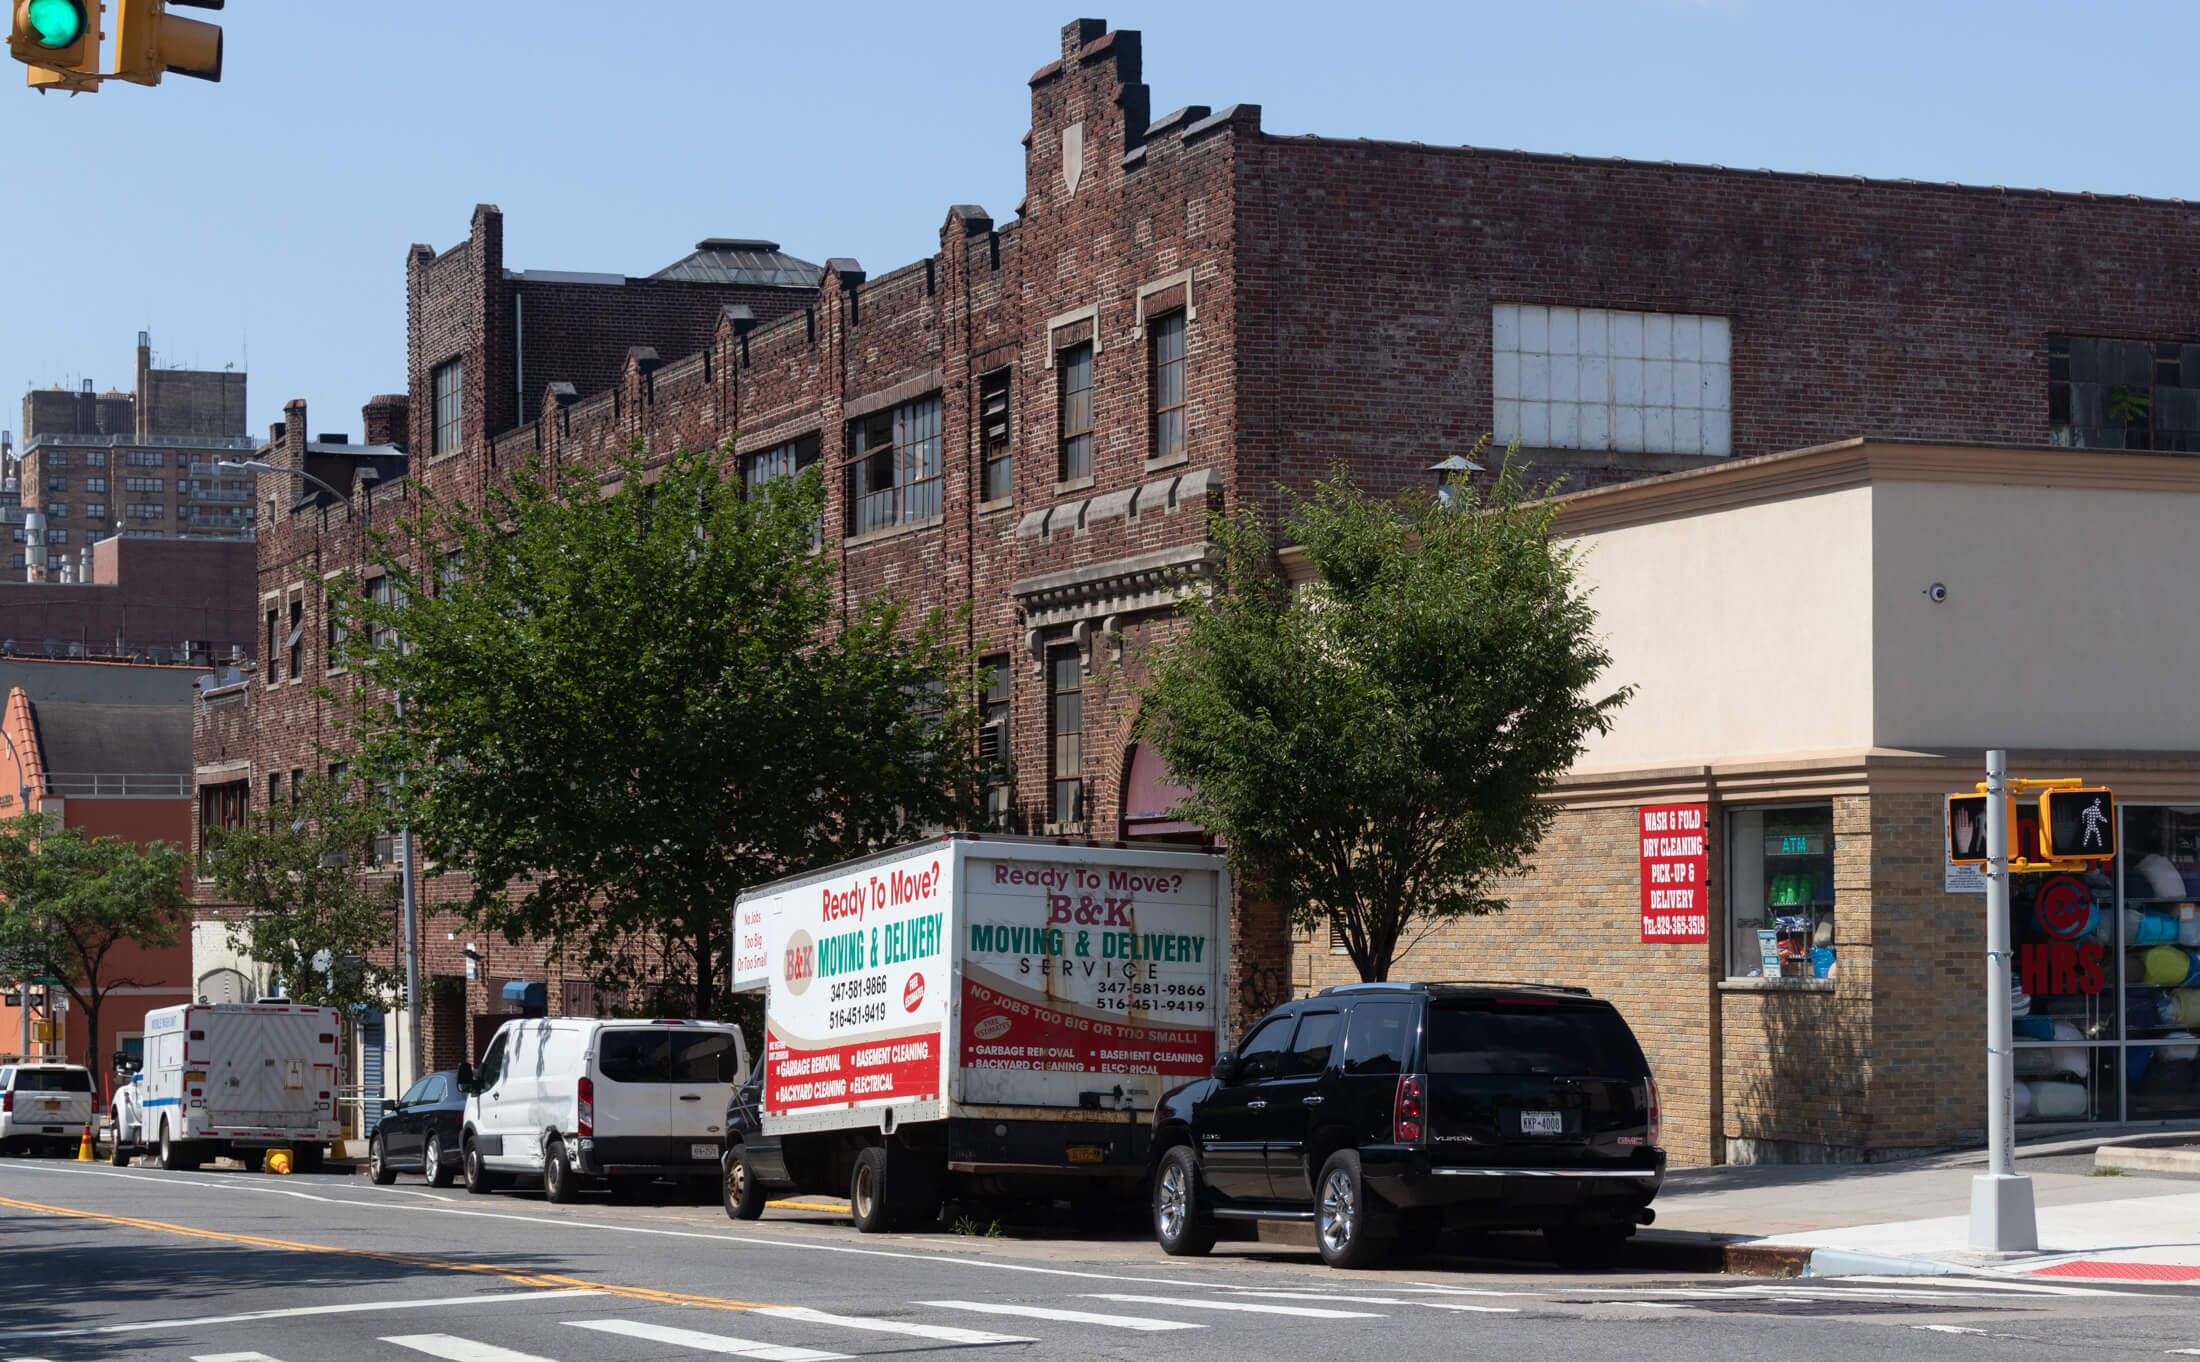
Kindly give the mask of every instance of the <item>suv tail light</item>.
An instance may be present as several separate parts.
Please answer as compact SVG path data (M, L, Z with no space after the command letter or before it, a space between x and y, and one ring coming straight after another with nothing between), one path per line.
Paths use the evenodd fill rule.
M1648 1145L1655 1146L1660 1145L1661 1124L1660 1097L1654 1077L1645 1076L1645 1101L1647 1112L1647 1128L1645 1140Z
M1420 1076L1408 1074L1400 1077L1396 1092L1394 1110L1394 1137L1400 1143L1418 1143L1424 1138L1424 1085Z
M577 1103L576 1136L589 1137L593 1135L593 1082L588 1076L581 1076L577 1084Z
M11 1090L0 1094L0 1113L13 1113L15 1093Z

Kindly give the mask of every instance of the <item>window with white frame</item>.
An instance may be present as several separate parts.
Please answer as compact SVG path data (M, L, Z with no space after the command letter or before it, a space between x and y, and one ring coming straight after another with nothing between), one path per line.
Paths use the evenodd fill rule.
M1525 447L1725 456L1731 453L1731 326L1724 317L1507 304L1493 307L1493 436L1500 445L1517 440Z

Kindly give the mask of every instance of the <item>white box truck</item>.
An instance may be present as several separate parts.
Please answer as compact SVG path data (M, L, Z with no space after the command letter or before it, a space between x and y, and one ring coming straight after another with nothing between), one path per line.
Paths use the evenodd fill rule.
M741 895L734 910L735 988L766 990L765 1067L730 1118L725 1189L729 1213L755 1215L767 1186L850 1196L858 1228L873 1232L937 1211L945 1197L1069 1199L1082 1216L1104 1217L1143 1181L1152 1108L1163 1091L1208 1073L1226 1040L1230 889L1224 858L1187 849L950 832L943 837L757 887Z
M152 1152L163 1168L189 1170L216 1156L234 1157L256 1172L269 1148L290 1148L298 1172L318 1172L329 1144L340 1136L335 1104L339 1069L340 1018L335 1009L272 1001L253 1004L185 1004L154 1010L146 1015L142 1072L131 1088L134 1098L116 1105L116 1162L139 1150Z

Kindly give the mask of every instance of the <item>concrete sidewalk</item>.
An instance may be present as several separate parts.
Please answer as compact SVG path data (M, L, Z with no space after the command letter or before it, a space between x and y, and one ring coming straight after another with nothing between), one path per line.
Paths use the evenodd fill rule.
M1669 1175L1656 1203L1656 1229L1643 1232L1642 1240L1719 1244L1732 1271L1801 1275L1973 1272L2151 1282L2200 1282L2200 1178L2145 1172L2096 1172L2091 1153L2057 1151L2062 1156L2019 1160L2017 1171L2032 1177L2041 1251L2022 1255L1980 1254L1969 1249L1971 1183L1984 1162L1963 1157L1871 1165L1723 1167L1681 1170ZM2104 1149L2103 1168L2116 1162Z

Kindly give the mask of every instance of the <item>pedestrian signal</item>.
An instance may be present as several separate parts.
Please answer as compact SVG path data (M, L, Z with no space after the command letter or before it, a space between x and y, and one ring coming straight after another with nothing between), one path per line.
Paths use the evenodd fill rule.
M2116 853L2116 813L2112 791L2104 787L2051 788L2040 792L2040 850L2044 859L2066 861L2111 859Z
M1984 864L1987 860L1987 818L1988 796L1984 794L1948 795L1947 802L1947 825L1949 861L1955 864Z

